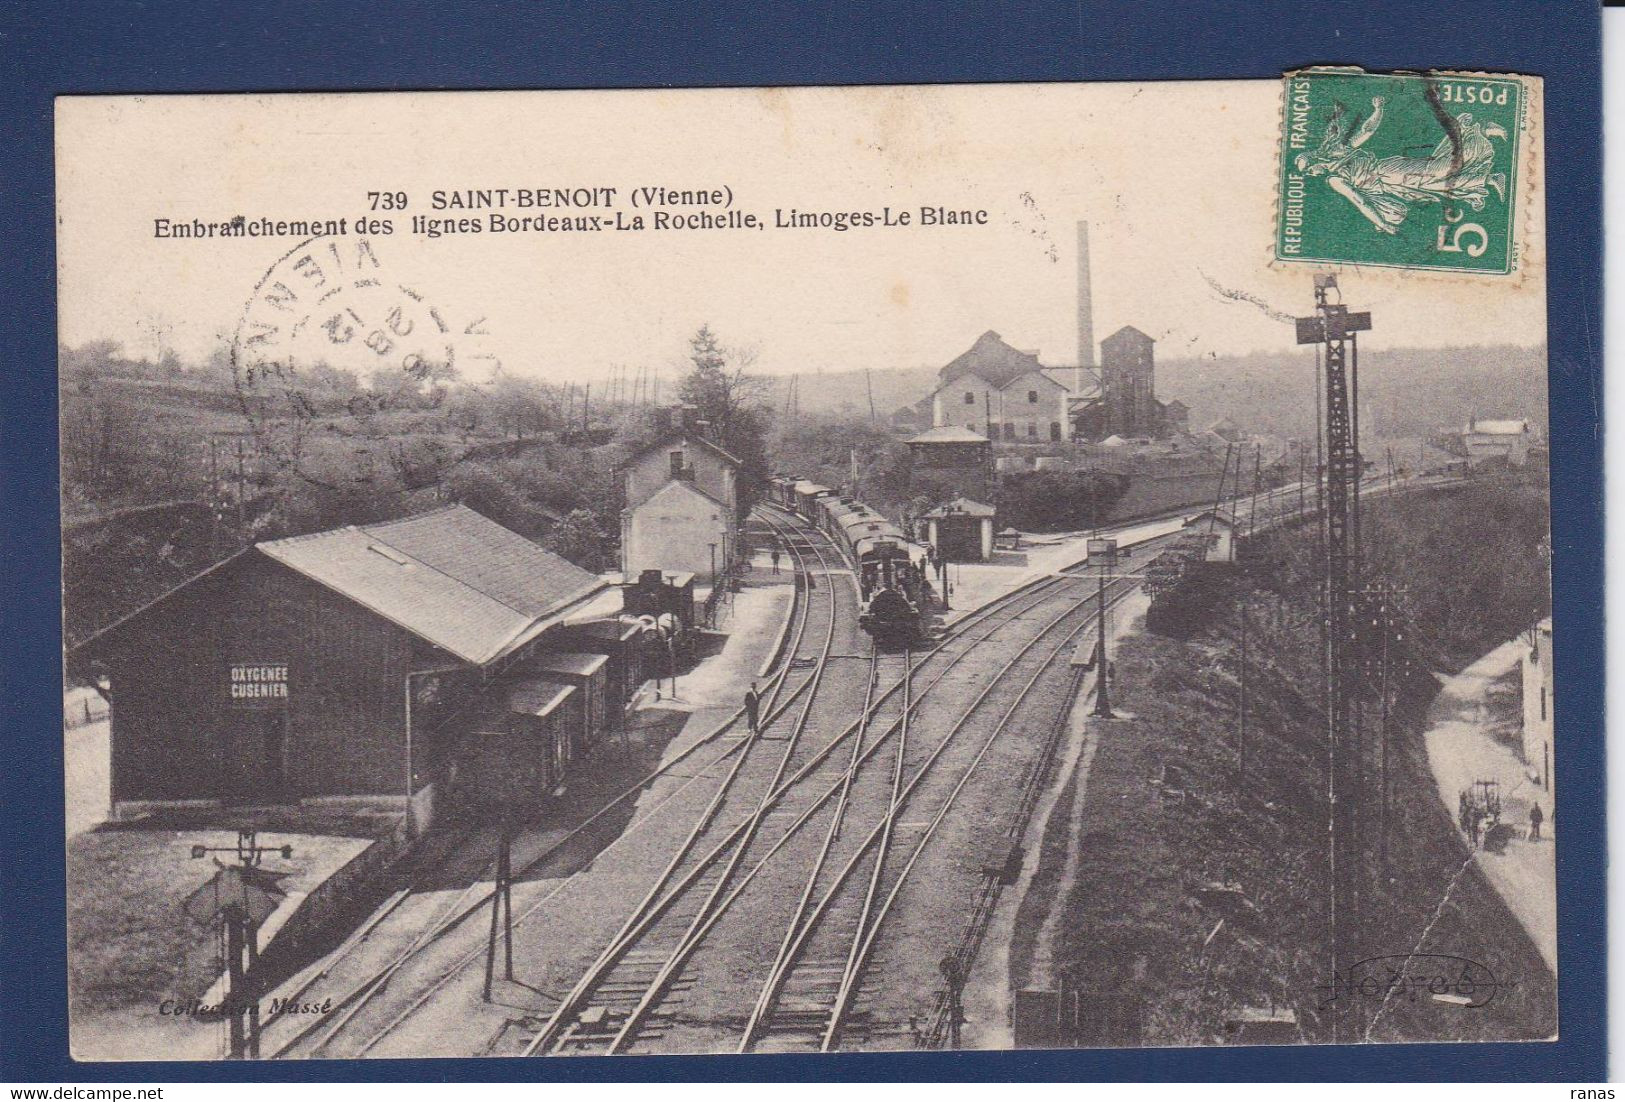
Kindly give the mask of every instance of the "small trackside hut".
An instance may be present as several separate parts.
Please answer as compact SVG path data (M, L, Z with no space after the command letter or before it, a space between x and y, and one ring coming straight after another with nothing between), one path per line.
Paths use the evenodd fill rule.
M919 519L926 524L927 542L934 548L938 560L948 562L985 562L993 557L996 510L991 506L961 497L924 513Z
M84 641L68 655L76 673L105 681L111 700L111 793L116 817L183 806L296 805L404 812L409 830L426 828L454 786L465 793L513 775L534 795L554 787L571 756L594 741L605 719L606 662L558 638L570 617L601 600L609 584L466 507L454 504L408 518L269 541L249 547Z

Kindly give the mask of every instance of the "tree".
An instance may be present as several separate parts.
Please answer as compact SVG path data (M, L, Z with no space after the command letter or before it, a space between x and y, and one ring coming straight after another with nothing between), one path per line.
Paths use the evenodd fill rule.
M546 548L586 570L596 573L605 569L610 563L609 547L592 512L586 509L575 509L562 518L548 533L542 542Z
M744 466L741 494L741 510L747 510L754 502L758 486L769 476L765 440L768 414L766 401L770 388L768 380L750 373L756 361L755 349L726 348L706 324L689 340L691 368L679 385L680 400L695 408L697 417L706 422L711 439L738 458Z

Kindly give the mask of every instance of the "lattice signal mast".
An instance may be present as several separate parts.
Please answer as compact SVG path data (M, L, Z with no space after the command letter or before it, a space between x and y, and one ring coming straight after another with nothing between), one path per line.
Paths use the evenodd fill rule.
M1360 582L1359 484L1361 472L1358 435L1358 332L1371 329L1370 312L1350 312L1342 302L1334 274L1315 276L1316 314L1296 319L1297 343L1324 346L1325 453L1323 598L1325 691L1328 746L1329 845L1331 890L1330 934L1334 983L1340 983L1351 963L1350 937L1357 927L1360 871L1360 766L1354 712L1359 691L1359 656L1355 637L1357 592ZM1335 1007L1332 1014L1334 1040L1341 1015Z

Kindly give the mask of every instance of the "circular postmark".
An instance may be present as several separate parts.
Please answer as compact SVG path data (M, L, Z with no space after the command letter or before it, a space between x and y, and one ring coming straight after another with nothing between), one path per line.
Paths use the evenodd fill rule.
M418 289L390 275L370 238L325 236L308 239L279 258L261 277L244 307L230 346L231 379L259 457L279 470L319 486L337 489L422 481L422 472L414 479L401 439L412 418L438 409L452 380L478 373L498 374L501 362L484 347L484 319L462 321L430 301Z

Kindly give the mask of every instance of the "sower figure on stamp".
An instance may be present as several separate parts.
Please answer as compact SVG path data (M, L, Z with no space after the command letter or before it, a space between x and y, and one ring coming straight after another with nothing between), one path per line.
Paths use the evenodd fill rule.
M744 697L744 706L748 723L749 733L753 736L759 733L759 714L760 698L756 684L753 680Z
M1471 113L1461 113L1449 120L1453 130L1440 140L1427 157L1396 156L1380 157L1360 149L1382 125L1385 99L1379 96L1371 98L1371 112L1357 125L1345 126L1346 112L1340 104L1334 108L1321 144L1313 153L1300 153L1294 163L1298 171L1309 176L1325 176L1331 189L1349 201L1379 232L1392 235L1405 220L1413 203L1463 203L1475 211L1482 210L1490 190L1502 201L1506 199L1507 174L1493 171L1497 153L1491 139L1507 139L1507 132L1496 123L1474 123Z

